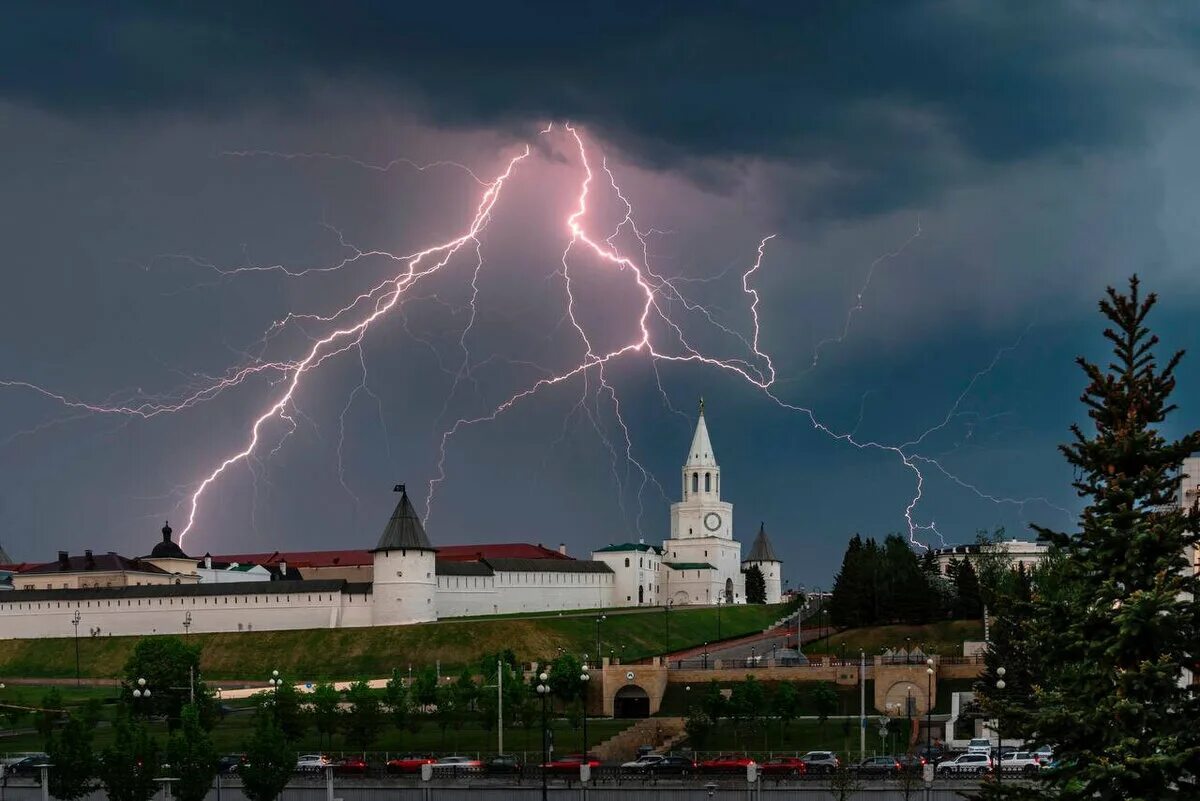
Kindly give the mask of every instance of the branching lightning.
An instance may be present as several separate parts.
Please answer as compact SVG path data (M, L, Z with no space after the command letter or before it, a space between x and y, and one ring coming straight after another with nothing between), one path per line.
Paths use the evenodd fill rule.
M465 429L494 420L530 398L579 378L581 394L563 424L579 413L589 420L609 454L613 479L620 486L635 478L637 510L626 515L639 530L644 511L643 494L650 485L667 497L655 476L636 458L633 434L623 415L620 394L605 369L624 358L648 358L661 397L668 410L688 419L670 403L658 369L663 364L694 363L721 370L752 386L780 407L801 415L816 431L860 450L878 451L895 457L913 476L913 493L903 512L911 542L921 547L925 532L941 536L933 522L919 522L916 512L926 493L922 466L930 466L950 481L991 502L1023 504L1046 499L1008 499L989 494L951 474L938 460L912 451L928 437L948 425L975 383L1021 340L997 354L989 366L974 376L941 422L915 438L898 445L857 438L866 400L853 430L842 433L823 423L812 409L779 398L776 367L763 341L759 290L755 287L774 233L759 240L754 260L742 269L741 282L749 323L748 333L721 322L705 306L688 298L678 284L705 279L663 276L652 267L649 237L663 232L637 224L633 206L605 160L599 162L605 180L597 190L592 156L581 133L568 123L560 129L576 156L581 174L575 205L563 220L565 242L555 274L561 281L565 307L563 322L569 322L582 355L573 364L557 370L522 361L510 361L536 368L540 376L481 414L460 417L442 431L435 472L427 485L426 514L432 516L440 485L446 480L449 445ZM297 429L297 397L323 365L350 350L357 351L362 380L349 392L338 419L337 476L344 490L357 501L346 481L343 457L347 415L361 392L374 400L384 426L383 402L370 390L363 341L377 321L395 312L406 326L403 308L423 279L440 271L467 247L474 250L466 323L458 339L460 358L454 368L438 362L453 381L438 418L445 417L463 381L474 381L473 371L495 357L473 362L469 341L477 318L484 253L481 238L507 183L531 152L528 145L489 181L460 163L444 161L421 164L402 158L379 164L330 153L285 153L251 150L222 152L222 156L337 161L384 173L400 165L423 171L441 167L463 170L483 190L473 216L458 236L407 255L357 248L332 226L348 255L328 265L295 269L279 264L223 268L192 256L171 254L159 258L181 259L226 279L247 272L277 272L289 278L338 271L373 258L397 264L397 272L327 312L292 312L271 324L260 342L263 346L284 331L306 325L324 330L315 336L301 329L309 344L299 358L279 361L256 357L175 397L137 397L124 402L89 403L23 380L0 380L0 387L28 390L80 414L102 414L144 419L183 412L257 378L265 378L272 395L247 427L240 445L224 456L190 488L180 541L196 529L204 504L233 466L244 463L258 485L255 464L276 454ZM578 313L583 301L572 276L585 269L607 270L628 278L636 297L637 322L618 345L601 349ZM673 312L678 309L742 349L744 356L715 356L698 347ZM813 367L827 345L845 340L879 264L898 255L921 234L920 223L908 241L873 262L838 335L819 341L813 351ZM591 201L600 190L609 192L625 213L609 234L597 232L590 217ZM615 422L615 437L606 431L605 414ZM631 254L621 248L622 238L636 243ZM557 134L553 124L540 133L546 137Z

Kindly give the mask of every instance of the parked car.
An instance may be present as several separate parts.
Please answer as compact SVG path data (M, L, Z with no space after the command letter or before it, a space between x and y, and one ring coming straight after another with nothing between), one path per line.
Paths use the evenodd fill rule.
M4 776L25 776L40 777L40 765L48 762L48 756L44 754L37 754L24 757L9 765L4 768Z
M622 763L621 767L623 771L640 773L645 771L665 758L663 755L646 754L634 760Z
M599 767L601 763L594 755L573 754L564 756L546 763L542 767L548 773L553 773L569 775L578 775L581 766L586 761L593 769Z
M369 765L364 758L350 756L337 761L333 767L335 775L366 775L369 771Z
M868 758L861 761L856 767L857 773L864 776L895 776L901 771L901 764L894 756L883 755Z
M479 772L483 764L478 760L467 756L453 755L439 758L431 765L435 774L448 775L456 775Z
M386 764L386 771L390 774L411 774L420 773L422 765L428 764L432 764L436 761L430 756L418 754L408 754L389 760Z
M981 775L991 770L993 762L989 753L967 753L950 760L943 761L936 766L937 775L957 775L966 774Z
M1033 752L1039 762L1043 767L1048 765L1055 760L1051 747L1043 745L1039 747Z
M807 774L807 765L801 757L782 756L773 758L763 761L758 768L765 776L774 777L790 777L797 778Z
M697 768L703 773L721 773L744 772L749 764L755 764L755 760L745 755L723 754L716 757L700 762Z
M841 765L840 759L832 752L828 751L809 751L800 758L806 764L808 774L829 774L835 772Z
M897 755L896 760L901 771L920 775L928 761L925 757L915 754Z
M1000 762L1000 769L1004 774L1015 773L1020 773L1025 776L1032 776L1041 768L1041 764L1034 752L1022 751L1013 751L1002 756Z
M967 748L967 753L971 754L975 753L992 754L992 744L990 740L985 738L977 738L969 741Z
M521 764L515 756L500 754L489 759L484 765L485 772L492 775L517 774L521 773Z
M649 767L646 772L652 776L667 775L689 775L696 772L696 763L692 759L681 756L670 755L664 757Z
M218 772L222 774L232 774L237 772L245 762L245 755L241 754L231 754L222 756L218 760Z
M43 760L48 760L48 755L42 752L13 752L0 759L0 765L6 768L31 757L36 757Z
M300 772L311 772L322 771L330 764L330 760L325 755L317 754L307 754L299 757L296 763L295 771Z
M930 745L920 745L915 749L914 754L922 758L928 763L936 763L942 761L947 755L943 746L939 744L932 744Z

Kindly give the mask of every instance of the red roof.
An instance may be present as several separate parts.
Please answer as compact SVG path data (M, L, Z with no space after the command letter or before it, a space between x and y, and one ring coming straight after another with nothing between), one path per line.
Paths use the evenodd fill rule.
M316 568L325 567L364 566L373 564L373 556L367 549L359 550L306 551L230 554L212 554L213 561L273 565L285 560L290 567L305 567ZM491 558L510 558L567 560L571 559L555 550L528 543L498 543L488 544L435 546L438 560L443 561L465 562Z
M499 558L548 559L569 560L569 557L555 550L528 543L498 543L488 544L436 546L438 561L474 561L482 559Z

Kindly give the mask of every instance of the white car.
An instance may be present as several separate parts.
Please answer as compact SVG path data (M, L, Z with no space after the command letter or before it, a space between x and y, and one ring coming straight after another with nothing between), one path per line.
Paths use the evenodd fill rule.
M296 764L295 770L298 772L311 772L324 770L331 763L326 756L318 754L307 754L299 757Z
M636 760L623 763L620 767L624 770L637 771L643 771L661 762L665 758L661 755L645 755Z
M985 738L977 738L969 741L967 748L967 753L972 754L980 753L983 754L990 754L992 750L992 745L991 741Z
M1051 747L1043 745L1038 748L1033 753L1041 765L1045 766L1054 761L1054 756Z
M1000 768L1003 773L1020 773L1026 776L1034 775L1042 766L1035 752L1023 751L1003 753L1000 762Z
M978 775L986 773L992 769L992 757L986 753L966 753L954 759L941 762L936 767L937 774L942 775L963 774Z

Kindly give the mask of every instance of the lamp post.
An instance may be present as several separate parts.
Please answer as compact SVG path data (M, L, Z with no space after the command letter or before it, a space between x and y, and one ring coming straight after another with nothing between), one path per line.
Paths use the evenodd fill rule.
M584 664L580 675L580 679L582 683L582 705L583 739L583 748L584 760L588 762L588 711L587 707L588 693L588 684L590 677L586 663Z
M708 652L707 647L708 643L704 641L703 648L704 646L703 655L703 666L706 671L708 667Z
M665 651L668 657L668 662L671 650L670 643L669 613L674 600L668 600L664 607L665 640Z
M76 669L76 681L78 687L80 684L80 657L78 632L81 619L81 613L77 609L71 621L74 627L74 637Z
M841 653L840 660L843 664L845 661L846 643L843 641L841 644Z
M997 761L995 769L997 785L1001 783L1003 754L1002 751L1003 746L1002 739L1001 720L999 715L996 716L996 725L998 742ZM996 668L997 679L995 683L995 687L997 691L1002 691L1006 688L1006 683L1003 677L1006 675L1006 669L1002 666Z
M931 745L931 734L932 730L931 721L932 710L934 705L934 699L932 695L932 682L935 671L933 658L929 657L926 662L927 666L927 719L926 723L927 729L926 760L932 760Z
M185 615L183 622L183 627L185 630L185 636L190 635L190 627L192 624L192 615L191 611L187 611Z
M163 801L171 801L172 797L171 784L180 780L174 777L160 777L155 780L163 785ZM169 773L171 767L168 763L161 766L162 773Z
M719 595L717 598L717 640L721 641L721 606L725 596Z
M548 676L544 671L538 675L539 682L536 687L536 691L541 698L542 706L542 767L541 771L542 789L542 801L547 801L547 765L549 761L547 743L548 728L547 715L547 703L549 698L550 688L547 684Z
M132 696L135 701L140 700L149 700L152 694L145 678L139 677L135 683L135 687L132 692Z
M273 692L277 695L278 689L282 682L279 671L276 669L272 671L271 678L268 680L268 684L272 687Z
M602 659L602 655L600 633L600 627L602 622L606 620L606 615L602 614L595 618L595 630L596 648L595 652L597 656L598 661Z

